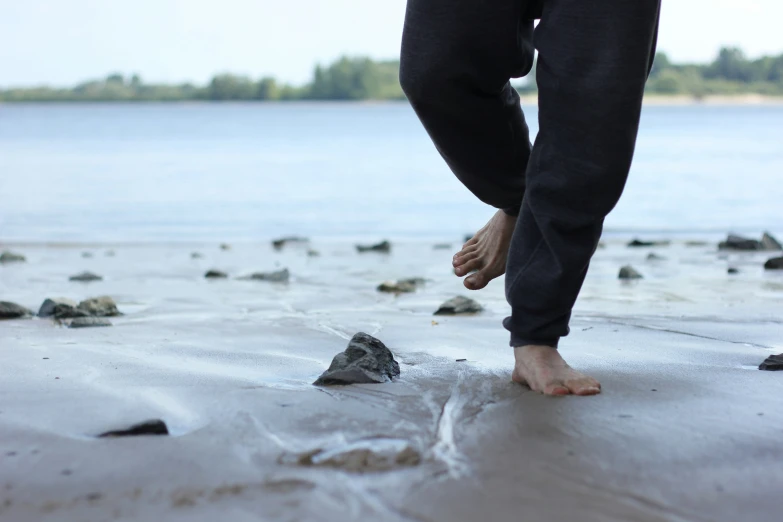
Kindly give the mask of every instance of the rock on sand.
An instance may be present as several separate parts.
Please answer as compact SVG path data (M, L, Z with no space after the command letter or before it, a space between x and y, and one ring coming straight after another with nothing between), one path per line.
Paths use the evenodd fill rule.
M414 292L416 289L424 284L426 280L422 278L410 278L394 281L387 281L380 284L376 289L381 292L392 293L398 294Z
M783 245L774 237L768 232L764 232L761 241L761 245L764 250L783 250Z
M99 317L110 317L122 315L113 299L107 295L98 297L87 299L79 303L77 308L86 312L92 316Z
M93 273L86 271L79 274L74 275L68 278L71 281L87 282L98 281L102 281L103 277Z
M779 270L783 269L783 256L771 258L764 263L764 268L768 270Z
M361 253L368 252L374 252L389 253L391 250L391 243L386 240L374 245L356 245L357 251Z
M630 265L626 265L621 268L618 275L619 279L640 279L644 277Z
M670 243L670 241L645 241L637 239L634 239L626 245L629 247L645 247L664 246L668 246Z
M288 244L305 244L309 242L309 239L303 237L293 236L290 236L281 238L272 241L272 245L274 249L279 250Z
M129 436L150 435L168 435L169 431L165 422L159 419L154 419L133 425L128 428L109 431L103 433L97 436L103 438L113 438Z
M719 250L750 251L766 251L783 250L783 247L777 239L768 232L764 232L761 241L740 236L733 234L729 234L726 240L719 243Z
M67 327L72 328L104 327L112 326L112 323L107 319L100 317L95 317L89 316L87 317L78 317L73 319Z
M25 256L9 251L4 251L0 256L0 263L26 262Z
M76 309L77 305L75 301L63 297L55 298L46 298L40 307L37 315L43 318L53 316L58 306L62 307L63 310L70 308L71 309Z
M461 296L457 296L444 302L434 313L434 315L451 315L474 314L481 312L483 308L479 303L472 299Z
M204 277L208 279L212 279L227 278L228 274L224 272L217 270L212 269L212 270L207 271L204 276Z
M241 280L252 280L273 282L280 283L288 282L290 278L290 273L287 268L273 272L259 272L238 278Z
M399 365L391 352L380 340L365 333L361 332L354 335L345 351L336 355L329 367L313 384L321 386L330 385L344 385L356 383L381 383L390 382L400 375Z
M759 366L759 370L776 371L783 371L783 354L779 354L777 355L771 355Z
M0 301L0 319L12 319L28 317L32 315L32 311L22 306L15 303L4 301Z

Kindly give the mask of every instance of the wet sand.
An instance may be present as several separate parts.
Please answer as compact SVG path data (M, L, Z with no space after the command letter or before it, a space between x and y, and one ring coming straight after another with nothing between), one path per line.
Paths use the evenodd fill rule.
M112 318L112 328L69 330L42 318L0 322L0 521L127 520L292 520L473 521L480 520L681 521L767 521L780 519L783 484L783 374L755 369L770 354L783 352L783 275L760 268L769 253L721 254L714 244L691 248L678 239L666 248L626 248L627 238L609 239L595 258L561 351L572 365L599 378L604 393L593 398L546 398L510 382L511 352L500 322L507 312L501 279L479 293L468 293L449 269L452 250L432 250L432 243L395 243L392 254L357 254L350 243L312 243L322 256L308 257L304 246L275 251L266 244L236 244L224 252L215 245L169 245L57 246L9 245L29 262L0 266L0 297L36 310L45 297L113 296L125 316ZM317 388L310 385L357 330L380 337L400 361L401 379L388 384ZM383 471L301 466L294 456L319 449L340 451L354 443L386 452L407 444L422 460ZM151 418L165 419L172 436L96 440L95 434ZM472 317L432 317L437 305L455 295L469 295L485 306L485 313ZM395 297L374 290L383 280L418 276L430 279L420 291ZM234 276L286 267L292 272L290 284L234 280ZM616 271L629 262L646 277L638 282L619 282ZM104 282L70 283L67 277L85 269L105 276ZM233 279L209 281L202 276L211 267L229 272ZM667 259L646 261L652 250ZM727 266L738 266L740 274L726 275ZM205 258L189 258L197 249Z

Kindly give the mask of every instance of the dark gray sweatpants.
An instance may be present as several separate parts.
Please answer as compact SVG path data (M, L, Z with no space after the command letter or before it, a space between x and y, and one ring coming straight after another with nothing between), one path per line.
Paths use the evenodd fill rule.
M513 311L503 324L511 333L511 345L542 344L556 347L560 337L567 335L570 315L602 231L604 219L619 200L630 168L638 129L644 87L655 51L661 0L408 0L402 46L400 79L402 87L437 148L456 176L482 201L519 217L510 248L506 274L506 295ZM532 144L516 91L509 85L509 78L524 76L532 68L534 47L539 53L536 73L539 92L539 132ZM533 18L541 18L534 32Z

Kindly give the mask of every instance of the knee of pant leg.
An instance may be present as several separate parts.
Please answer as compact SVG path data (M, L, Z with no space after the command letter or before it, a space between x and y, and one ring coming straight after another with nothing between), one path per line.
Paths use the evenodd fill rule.
M401 60L400 69L400 84L404 93L408 99L414 106L425 103L434 99L438 96L438 92L444 87L445 83L444 78L437 68L432 66L428 61L417 57L405 57Z

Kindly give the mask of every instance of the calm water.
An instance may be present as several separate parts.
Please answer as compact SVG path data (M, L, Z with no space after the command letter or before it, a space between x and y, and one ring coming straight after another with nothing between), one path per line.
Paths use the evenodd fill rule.
M113 241L257 240L288 233L334 238L454 238L481 225L492 212L464 189L446 168L409 107L401 104L64 105L0 106L0 240ZM752 232L783 229L783 106L711 106L669 107L645 107L635 161L625 195L607 222L607 230L630 232L722 233L729 230ZM536 129L536 107L525 107L533 133Z

